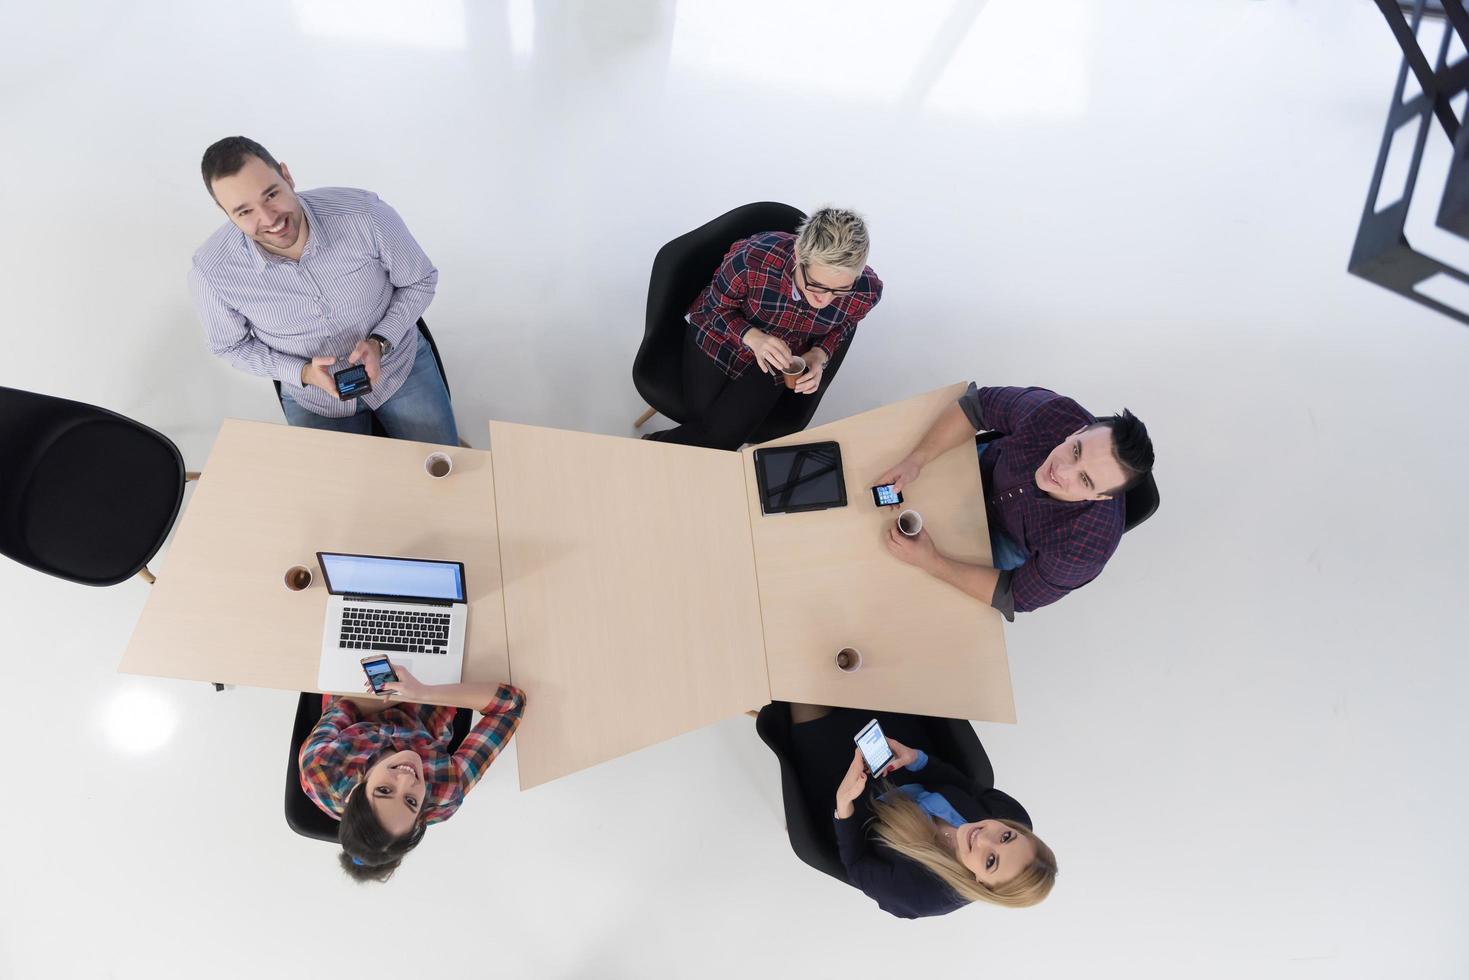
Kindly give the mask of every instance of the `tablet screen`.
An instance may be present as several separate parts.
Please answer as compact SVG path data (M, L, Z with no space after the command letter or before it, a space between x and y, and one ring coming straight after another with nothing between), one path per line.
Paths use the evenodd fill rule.
M755 462L763 512L767 514L822 509L846 505L845 484L838 444L834 442L756 450Z

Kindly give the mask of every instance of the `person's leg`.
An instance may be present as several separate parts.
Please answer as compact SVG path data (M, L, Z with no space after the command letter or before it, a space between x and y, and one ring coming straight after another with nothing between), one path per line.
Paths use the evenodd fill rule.
M730 379L697 344L691 330L685 337L683 371L685 405L690 417L684 424L655 434L657 441L730 450L739 449L774 407L785 388L752 366L738 379Z
M288 390L283 390L281 400L283 412L289 424L295 426L365 435L371 433L371 414L361 404L353 415L340 418L322 416L300 405L293 399Z
M376 410L376 415L388 435L393 438L455 446L460 445L450 397L427 340L418 332L414 363L411 373L400 388Z
M830 706L806 704L792 702L790 706L791 720L794 726L819 719L830 713L832 709Z

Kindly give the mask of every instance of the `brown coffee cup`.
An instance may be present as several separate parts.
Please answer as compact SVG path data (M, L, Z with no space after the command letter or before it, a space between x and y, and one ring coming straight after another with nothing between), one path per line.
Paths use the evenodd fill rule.
M835 660L838 669L848 673L854 672L860 668L862 660L860 651L854 648L843 648L837 654Z
M291 591L302 591L310 586L313 576L311 571L307 566L297 565L287 569L284 578L285 587Z
M793 356L790 362L782 369L783 379L786 387L791 390L795 388L798 378L808 370L805 359L799 356Z

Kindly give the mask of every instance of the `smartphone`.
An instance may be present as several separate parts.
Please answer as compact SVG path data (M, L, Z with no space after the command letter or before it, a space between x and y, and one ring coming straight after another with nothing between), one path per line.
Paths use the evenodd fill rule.
M895 489L893 484L871 487L871 490L875 505L880 507L897 505L903 503L903 495Z
M888 766L894 761L895 757L886 740L878 721L874 718L854 737L854 741L861 751L869 771L874 777L882 775Z
M372 387L364 365L358 364L336 372L333 376L339 394L343 399L356 398L372 391Z
M400 681L387 657L382 655L362 658L361 663L374 693L383 694L383 684Z

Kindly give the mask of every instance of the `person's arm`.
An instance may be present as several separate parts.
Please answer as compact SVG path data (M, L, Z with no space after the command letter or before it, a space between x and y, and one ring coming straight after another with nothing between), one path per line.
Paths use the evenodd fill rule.
M460 781L461 791L467 793L477 782L498 756L515 732L523 716L525 701L524 692L508 684L501 684L482 710L484 714L455 752L452 760Z
M877 485L893 484L898 492L916 481L923 467L942 454L975 437L976 430L958 403L946 407L914 449L901 461L882 475L877 481Z
M340 777L342 766L337 762L341 753L339 742L342 732L361 721L363 717L354 700L336 697L330 700L326 709L297 754L301 788L321 810L332 815L340 815L335 800L344 798L348 787Z
M889 551L897 558L920 569L984 603L993 605L1001 583L1007 574L988 566L971 563L948 557L937 549L927 529L923 529L915 536L904 535L895 527L891 527L886 542Z
M208 346L212 354L225 360L236 368L256 376L271 378L299 389L304 387L303 371L311 361L277 351L256 336L247 318L225 301L196 265L191 268L187 281L194 304L205 329Z
M396 211L380 199L375 199L368 212L380 262L394 288L393 296L381 320L368 333L384 337L394 350L416 338L416 323L433 299L438 277L437 269L413 237Z

